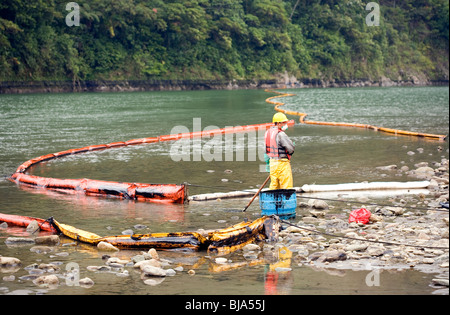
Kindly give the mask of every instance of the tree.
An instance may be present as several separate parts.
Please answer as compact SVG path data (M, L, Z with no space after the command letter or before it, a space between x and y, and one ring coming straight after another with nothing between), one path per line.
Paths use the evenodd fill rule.
M0 80L68 80L76 83L82 80L169 79L269 79L286 70L299 78L352 79L370 78L377 79L383 75L396 79L400 76L407 78L409 73L422 73L433 79L448 78L449 7L448 0L387 0L379 1L382 15L380 27L368 27L365 22L367 2L360 0L345 1L337 0L76 0L80 7L80 27L68 27L65 22L67 0L3 0L0 5Z

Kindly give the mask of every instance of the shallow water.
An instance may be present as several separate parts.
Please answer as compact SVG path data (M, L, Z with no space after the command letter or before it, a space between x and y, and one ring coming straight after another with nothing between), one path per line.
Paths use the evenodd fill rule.
M234 126L269 122L274 112L272 105L263 102L271 93L252 91L202 91L180 92L50 94L28 95L0 95L0 175L9 176L22 162L41 155L84 146L169 134L177 125L195 132L201 118L201 128ZM292 272L279 275L274 290L267 262L254 266L246 266L225 272L216 272L206 253L163 253L160 255L186 266L185 271L197 264L195 277L183 272L167 279L155 287L145 285L138 274L131 272L129 277L123 278L109 274L95 274L82 268L82 277L90 277L97 283L90 289L61 285L58 289L44 292L50 294L193 294L390 294L429 294L434 291L429 285L433 276L413 270L382 272L380 287L368 287L365 282L368 271L325 271L292 264ZM175 161L171 154L174 144L169 142L98 151L42 163L31 170L32 174L62 178L82 178L149 183L191 183L190 194L256 188L268 175L260 172L261 161L257 149L262 142L260 137L242 142L234 135L231 147L221 145L225 138L204 139L190 143L190 150L200 147L204 149L200 161ZM141 232L165 232L223 228L247 218L257 218L260 212L257 199L245 214L238 211L244 208L249 199L226 200L180 205L165 205L61 194L19 187L1 177L0 182L0 211L4 213L26 215L44 218L53 216L61 222L102 235L116 235L140 223L148 227ZM305 184L330 184L367 181L407 181L415 179L396 172L380 171L376 167L394 164L414 168L414 164L425 161L431 163L448 157L448 142L440 142L350 128L298 125L287 131L297 147L292 163L295 187ZM449 117L448 109L449 91L447 87L323 89L288 90L298 96L284 98L286 108L308 113L311 120L366 123L377 126L448 135ZM27 265L39 259L44 262L61 261L63 269L70 261L83 266L102 264L101 254L88 246L81 245L58 248L70 255L53 257L49 254L30 254L29 247L9 248L0 239L0 255L18 257ZM41 292L31 282L18 279L9 283L0 279L0 294L28 288L32 294ZM226 256L234 262L243 262L243 257L239 252ZM348 204L335 204L337 215L347 208ZM5 239L12 231L0 230L0 238ZM377 198L371 202L390 202L388 197ZM28 273L23 269L16 273L16 278ZM212 153L216 153L212 161L205 161Z

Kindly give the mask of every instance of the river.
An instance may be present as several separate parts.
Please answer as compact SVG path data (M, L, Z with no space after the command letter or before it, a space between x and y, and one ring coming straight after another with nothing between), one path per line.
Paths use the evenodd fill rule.
M52 216L61 222L101 235L117 235L138 225L145 225L144 229L136 232L165 232L223 228L247 218L259 217L259 208L257 200L245 214L237 211L244 208L249 199L225 200L181 205L165 205L51 193L19 187L6 179L24 161L46 154L86 146L168 134L181 128L191 131L208 128L245 125L269 122L274 113L273 106L263 100L274 95L258 90L205 91L0 95L0 212L46 218ZM79 263L82 277L91 277L96 285L88 289L62 284L57 289L40 291L33 283L19 278L29 273L23 269L17 272L15 281L0 280L0 294L24 290L30 294L354 294L431 294L434 290L429 286L432 275L412 270L382 272L379 286L366 286L367 271L347 271L331 272L293 263L289 273L280 275L276 284L269 283L268 264L246 266L228 271L214 272L206 253L160 253L162 257L197 267L195 276L187 275L186 270L154 286L145 285L138 274L132 272L126 277L87 271L85 266L102 264L101 255L95 249L82 245L59 247L66 255L30 253L30 247L7 247L3 240L11 234L21 232L0 230L0 255L18 257L26 266L37 261L46 262L59 261L62 269L71 262ZM241 141L236 135L224 146L225 138L203 139L188 144L189 153L183 161L173 155L175 143L169 142L120 148L77 155L39 164L30 171L36 175L61 178L80 178L143 183L190 183L189 194L256 188L268 175L260 171L264 163L260 158L261 135ZM302 125L298 123L287 132L297 146L292 165L295 186L306 184L331 184L367 181L403 181L416 180L402 173L381 171L375 167L397 164L414 168L415 163L439 161L448 157L448 143L404 136L397 136L356 128ZM283 98L287 109L308 113L309 120L364 123L382 127L447 135L449 130L449 87L393 87L384 88L288 89L297 96ZM226 257L236 262L244 261L241 254L235 253ZM344 204L334 207L337 214L348 205ZM195 146L202 148L201 154L194 157ZM389 197L374 200L387 203ZM124 256L136 254L123 252Z

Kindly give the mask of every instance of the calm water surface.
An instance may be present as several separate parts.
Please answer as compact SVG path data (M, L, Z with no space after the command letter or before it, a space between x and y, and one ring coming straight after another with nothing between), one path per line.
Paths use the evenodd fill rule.
M272 94L261 91L193 91L187 92L45 94L39 95L0 95L0 212L45 218L53 216L60 221L102 235L115 235L138 224L147 226L142 232L164 232L222 228L247 218L254 219L260 215L257 200L245 214L236 212L247 204L247 199L228 200L180 205L163 205L51 193L18 187L5 179L23 162L41 155L84 146L169 134L178 125L194 131L195 123L201 119L201 128L235 126L269 122L274 113L272 106L263 101ZM274 285L266 264L247 266L218 273L203 253L161 253L162 257L182 263L188 269L196 266L196 276L190 277L185 272L166 279L156 287L146 286L136 273L131 272L129 277L123 278L108 274L95 274L82 268L82 277L90 277L97 283L90 290L63 285L49 294L344 294L428 294L434 291L429 285L433 276L415 271L382 272L380 287L368 287L365 283L366 271L347 271L331 272L293 264L291 273L280 274ZM148 183L191 183L190 194L253 188L262 183L268 174L259 172L262 161L248 157L248 151L255 152L263 139L240 141L236 135L232 146L222 147L220 139L202 139L195 145L216 150L221 157L211 161L174 161L170 153L174 143L168 142L107 150L67 157L41 164L31 170L32 174L62 178L81 178ZM392 172L379 171L376 167L394 164L412 167L419 162L435 162L448 157L448 142L439 142L402 136L398 137L366 130L337 127L297 125L287 132L298 147L292 163L295 187L305 184L329 184L368 181L407 181L416 179ZM416 87L411 88L318 89L288 90L297 96L285 98L286 108L308 113L311 120L366 123L379 126L430 133L449 134L448 87ZM39 259L43 262L60 261L63 269L68 262L77 262L82 267L102 264L101 255L89 246L80 245L63 248L70 255L53 257L31 253L29 247L9 248L0 239L0 255L18 257L27 265ZM40 292L31 282L22 281L5 282L0 277L0 294L24 288L34 293ZM240 253L227 256L235 263L245 261ZM0 238L4 239L12 233L23 233L21 230L0 231ZM342 212L349 205L335 204L336 214L346 216ZM27 274L22 268L15 277ZM389 198L372 200L386 203ZM137 253L124 251L126 257Z

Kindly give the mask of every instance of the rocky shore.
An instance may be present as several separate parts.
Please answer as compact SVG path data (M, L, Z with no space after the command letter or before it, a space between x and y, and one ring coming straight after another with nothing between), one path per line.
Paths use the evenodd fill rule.
M433 81L426 78L412 76L407 79L392 80L386 77L382 77L376 80L366 79L353 80L325 79L317 79L311 78L299 79L286 73L277 75L275 79L269 80L133 80L111 81L102 80L88 81L41 81L19 82L0 82L0 94L54 93L81 92L125 92L148 91L170 91L193 90L228 90L251 89L282 88L286 87L297 88L317 88L340 87L381 87L404 86L448 86L449 82L448 80Z
M0 82L0 94L16 94L39 93L57 93L80 92L131 92L154 91L171 91L194 90L226 90L249 89L261 89L275 87L283 87L274 80L232 80L228 81L216 80L134 80L112 81L97 80L95 81L82 81L78 82L64 81L17 82Z
M331 202L311 199L307 202L300 202L296 220L282 222L277 242L249 244L236 252L220 258L208 253L197 253L193 262L188 263L183 259L163 257L152 248L147 252L133 252L126 255L114 247L101 245L95 250L100 258L96 264L84 267L80 270L66 268L58 259L69 255L68 251L75 243L60 243L64 240L55 235L34 237L7 237L4 243L9 247L29 247L31 252L37 254L35 263L24 265L19 258L0 256L0 271L3 282L0 283L0 294L35 294L28 288L31 284L44 293L76 282L77 287L90 288L94 286L95 273L106 273L121 277L137 275L145 285L158 286L167 278L185 274L195 277L200 261L209 263L209 269L218 272L262 264L270 265L273 270L279 273L288 272L300 266L334 274L348 270L363 270L373 273L388 271L414 270L433 275L433 279L429 286L433 288L435 294L449 294L449 211L442 206L449 203L449 160L443 159L438 164L417 163L414 169L398 168L394 165L382 167L386 171L408 172L410 176L430 181L429 195L409 195L391 199L392 206L365 204L362 198L359 205L341 200L349 210L335 211L336 206ZM349 212L360 207L368 209L372 213L369 224L348 223ZM22 290L9 290L8 283L22 283L27 287ZM42 255L49 256L53 261L46 263L42 262ZM30 226L28 231L34 231L35 227ZM0 229L7 229L4 222Z
M263 251L272 252L277 248L287 247L292 254L293 264L305 265L326 270L397 270L414 269L422 272L436 274L431 285L441 294L448 294L449 274L449 211L441 205L448 205L449 193L449 161L443 158L441 162L429 167L427 163L418 163L415 170L402 169L411 176L430 181L430 195L411 196L392 200L393 206L364 205L364 200L361 200L361 205L347 204L353 209L364 207L372 212L369 224L355 223L348 223L349 209L344 216L332 214L332 207L322 200L313 200L300 204L301 219L296 224L288 225L280 234L280 241L276 244L264 244ZM397 170L397 166L391 165L383 169L390 170Z

